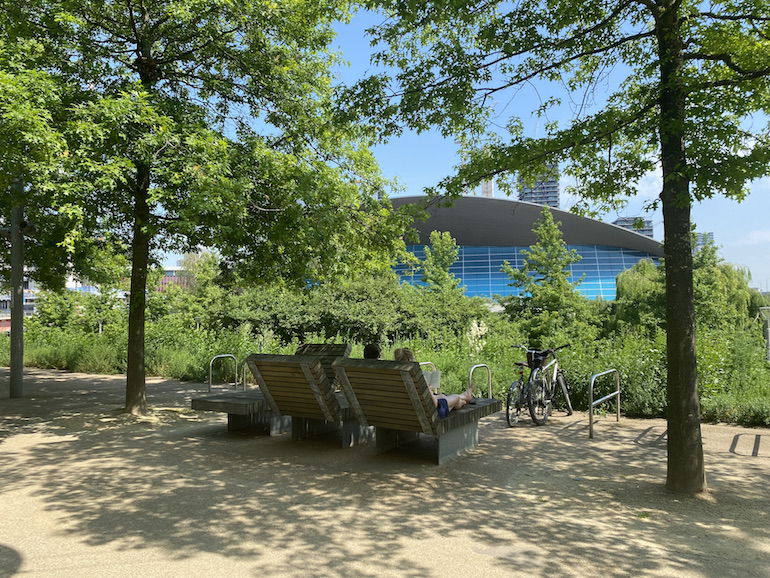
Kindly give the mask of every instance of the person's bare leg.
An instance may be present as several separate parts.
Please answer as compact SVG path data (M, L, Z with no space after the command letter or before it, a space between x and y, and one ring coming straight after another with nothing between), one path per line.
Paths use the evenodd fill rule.
M442 397L447 400L447 403L450 410L459 409L463 407L467 403L460 394L448 394L450 395L443 394L439 394L439 397Z
M474 384L471 384L470 387L460 394L459 395L463 400L465 403L469 403L473 400L473 396Z

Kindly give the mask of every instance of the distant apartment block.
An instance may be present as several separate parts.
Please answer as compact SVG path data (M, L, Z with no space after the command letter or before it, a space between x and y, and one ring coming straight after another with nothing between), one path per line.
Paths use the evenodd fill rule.
M520 201L524 201L544 205L558 209L560 205L559 194L559 185L558 168L555 164L548 167L548 171L533 183L535 184L525 182L520 177L518 183L519 193L518 197Z
M713 244L714 242L714 232L706 232L702 233L696 232L696 244L693 251L697 251L705 246L707 242Z
M26 278L23 282L23 297L22 299L24 316L31 316L35 310L36 287L33 281L31 284ZM10 329L11 313L11 293L0 293L0 332L8 332Z
M612 222L612 223L625 229L631 230L653 239L653 224L651 220L643 219L640 217L621 217ZM637 225L642 225L638 227Z

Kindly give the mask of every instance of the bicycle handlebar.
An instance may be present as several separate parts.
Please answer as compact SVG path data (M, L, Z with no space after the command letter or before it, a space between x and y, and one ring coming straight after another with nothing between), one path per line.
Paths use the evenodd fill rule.
M552 355L557 351L561 349L568 348L572 344L568 343L561 346L551 349L545 349L541 350L531 349L526 346L522 344L512 345L512 347L524 349L527 352L540 352Z

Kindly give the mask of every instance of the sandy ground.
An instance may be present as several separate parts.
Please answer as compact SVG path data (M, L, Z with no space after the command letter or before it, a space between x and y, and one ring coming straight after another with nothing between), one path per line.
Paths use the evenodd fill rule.
M0 576L508 576L725 576L770 577L770 430L703 425L709 495L691 499L665 492L666 424L660 420L615 420L614 413L597 420L594 440L588 438L588 416L555 414L544 428L525 421L512 430L506 427L502 413L482 420L479 448L441 467L425 460L426 443L375 456L371 444L343 450L333 435L294 443L289 433L270 438L248 433L227 433L225 415L190 411L190 397L206 393L207 385L148 379L149 416L136 418L122 414L125 378L27 369L22 399L9 399L8 370L0 367Z

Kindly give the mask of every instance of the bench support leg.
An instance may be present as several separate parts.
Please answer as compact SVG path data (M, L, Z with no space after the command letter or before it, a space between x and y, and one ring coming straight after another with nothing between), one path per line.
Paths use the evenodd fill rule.
M377 427L375 434L376 448L375 453L379 454L395 448L403 444L409 443L417 440L420 435L416 432L406 431L380 427Z
M339 427L337 422L315 419L296 417L292 417L292 440L299 440L308 439L323 433L333 431Z
M438 451L437 462L441 464L448 460L457 456L466 451L474 448L478 446L478 421L474 421L458 427L454 428L438 437Z
M276 416L268 411L263 411L247 415L228 413L228 431L234 431L244 429L248 429L263 430L264 435L269 435L274 436L291 430L291 419L283 416Z
M371 426L362 426L357 419L350 419L342 422L341 430L342 444L343 447L350 447L370 441L374 438L375 428Z
M293 440L297 440L308 439L327 432L334 431L339 431L342 439L342 447L352 447L355 445L369 441L374 437L374 427L363 426L355 419L351 419L340 422L294 417L292 420L292 436Z

